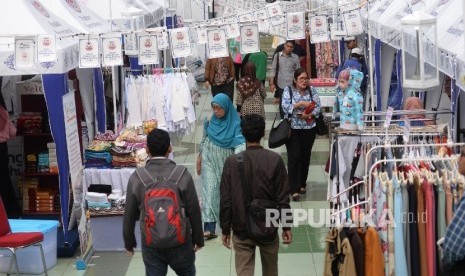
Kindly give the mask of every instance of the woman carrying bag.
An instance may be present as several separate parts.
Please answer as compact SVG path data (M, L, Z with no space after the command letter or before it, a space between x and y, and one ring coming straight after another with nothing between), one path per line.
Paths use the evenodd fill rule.
M309 80L305 69L299 68L294 73L293 84L284 89L282 99L282 105L286 118L290 118L291 124L291 136L286 145L288 160L288 173L290 192L293 200L297 202L300 198L300 194L306 193L306 183L310 162L312 149L316 135L316 119L320 114L321 103L317 91L309 86ZM292 103L291 100L291 92L292 94Z

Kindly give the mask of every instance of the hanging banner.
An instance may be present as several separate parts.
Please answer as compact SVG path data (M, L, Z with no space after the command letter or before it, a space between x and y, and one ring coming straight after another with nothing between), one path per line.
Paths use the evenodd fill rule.
M278 25L285 23L286 21L283 11L279 3L275 3L275 4L267 6L268 14L270 18L270 23L275 26Z
M87 38L83 38L79 39L79 67L82 68L95 68L100 67L99 41L98 37L89 38L91 37Z
M347 34L349 36L353 36L358 35L363 33L363 27L360 12L358 9L344 13L343 16L344 20Z
M204 28L199 28L196 30L197 38L197 43L200 44L206 44L207 42L207 30Z
M252 12L248 12L250 13L245 13L238 16L238 21L241 22L250 22L255 20L254 16Z
M123 65L123 60L122 45L121 34L117 35L113 35L108 37L103 37L102 40L102 65L105 66L118 66Z
M238 20L237 16L231 16L227 18L225 18L224 23L227 24L237 24Z
M256 19L260 19L265 20L263 19L268 19L269 17L267 10L268 9L263 8L258 10L257 10L253 12L253 14Z
M173 58L186 57L190 55L191 55L192 51L189 36L188 28L179 28L175 29L171 29L170 32L171 47L172 53Z
M236 12L238 12L236 11L238 10L233 7L229 5L225 5L223 11L223 17L229 16L234 14Z
M241 26L240 32L241 40L241 53L244 54L259 52L260 50L260 46L259 33L258 26L255 24L251 24L249 25L245 25Z
M157 41L158 49L160 50L164 50L169 48L169 42L167 30L166 32L165 30L160 32L157 35Z
M303 12L299 12L297 13L288 13L286 14L287 26L287 40L304 39L305 37L305 19L304 14Z
M157 36L155 35L142 35L140 36L139 37L139 46L140 44L139 50L138 61L139 65L150 64L159 64L159 52L157 42Z
M57 60L56 38L55 35L38 35L37 38L37 60L39 63L46 62L56 62Z
M35 63L34 48L35 43L34 39L30 38L18 38L20 39L15 39L15 55L14 53L15 61L15 68L33 68Z
M235 38L239 36L240 36L239 25L237 24L229 24L231 25L226 25L226 31L227 37L228 39Z
M311 43L313 44L325 42L329 42L330 40L329 36L327 20L327 16L311 16L310 19L309 24Z
M270 24L268 19L264 19L264 20L261 19L257 21L258 27L259 32L266 33L268 33L270 28Z
M138 55L138 50L137 39L136 34L132 33L128 33L130 34L125 34L123 35L124 41L124 50L125 54L129 56L133 56Z
M228 57L229 55L228 47L226 37L226 33L224 29L216 29L212 30L208 30L207 32L208 42L208 58Z
M336 24L331 24L330 26L330 30L331 40L335 40L335 41L343 39L341 38L343 37L347 37L347 32L344 30L338 30Z
M249 11L254 9L254 2L252 1L245 1L244 5L244 9L245 11Z

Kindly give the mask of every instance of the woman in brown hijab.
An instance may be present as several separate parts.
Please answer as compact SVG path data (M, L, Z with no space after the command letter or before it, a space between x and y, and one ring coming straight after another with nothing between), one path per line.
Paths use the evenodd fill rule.
M265 118L264 104L264 100L266 97L266 91L265 91L261 81L256 78L256 68L253 62L249 60L246 64L244 68L244 74L237 84L237 90L238 92L236 100L237 110L240 113L241 117L246 115L253 114L258 114Z
M407 117L410 121L410 125L413 126L418 126L433 125L434 123L432 119L428 119L425 114L425 111L423 107L423 103L420 98L416 97L408 97L404 103L404 110L412 112L401 117L404 121ZM414 111L419 111L417 112L413 112ZM403 125L403 121L402 124L400 125Z

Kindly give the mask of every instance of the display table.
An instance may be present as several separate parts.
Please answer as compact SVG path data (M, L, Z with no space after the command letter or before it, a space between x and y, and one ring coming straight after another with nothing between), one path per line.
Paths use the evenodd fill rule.
M131 175L135 170L135 168L110 169L109 169L94 169L88 168L84 170L83 188L84 194L84 199L88 188L92 184L105 184L112 185L112 189L117 189L122 191L123 195L127 193L126 192L127 184Z

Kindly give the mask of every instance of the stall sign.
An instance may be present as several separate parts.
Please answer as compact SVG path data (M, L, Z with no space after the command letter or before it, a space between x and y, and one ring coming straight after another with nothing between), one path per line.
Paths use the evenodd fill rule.
M314 44L318 43L329 42L330 40L328 29L327 16L323 15L319 15L321 16L311 16L310 19L309 24L311 43Z
M208 43L208 57L211 58L227 57L230 55L229 54L226 37L226 33L224 29L213 29L207 31Z
M112 35L107 37L102 37L102 66L118 66L123 65L122 39L121 34L116 35Z
M175 29L171 29L170 32L171 47L172 53L173 58L186 57L191 55L192 53L191 45L189 37L189 33L188 28L177 28Z
M258 25L256 24L247 24L249 25L245 25L241 26L240 32L241 40L241 53L244 54L259 52L260 50L260 45L259 34Z
M157 36L155 35L142 35L140 36L139 37L139 56L138 61L139 65L150 64L159 64L159 52L157 42Z
M344 13L343 16L345 24L347 35L352 36L358 35L362 33L363 33L363 27L360 12L357 8L357 10L354 10Z
M302 12L299 12L295 13L288 13L286 14L287 26L287 39L291 40L300 39L304 39L305 37L305 20L304 13Z
M38 35L37 38L37 60L39 63L46 62L56 62L57 60L56 39L55 35Z
M35 47L34 49L35 42L33 38L15 38L15 68L19 69L20 68L33 68L35 63Z
M99 41L99 37L89 37L87 38L83 38L79 39L79 68L95 68L100 67L100 62Z

